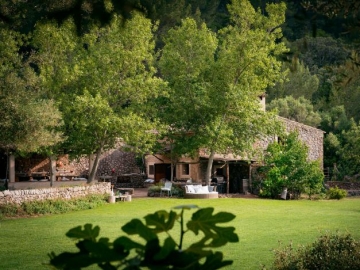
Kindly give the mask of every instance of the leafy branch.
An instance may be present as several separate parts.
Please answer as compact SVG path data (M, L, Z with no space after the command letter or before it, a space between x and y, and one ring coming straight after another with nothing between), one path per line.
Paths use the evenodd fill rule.
M198 207L194 205L185 205L175 207L180 213L172 210L168 212L164 210L157 211L144 217L145 223L138 219L134 219L122 226L122 230L129 235L136 235L145 240L145 244L136 242L126 236L121 236L111 243L108 238L99 238L100 227L87 224L70 229L66 234L67 237L78 240L76 244L79 252L64 252L58 255L53 252L49 254L50 258L50 264L58 269L80 269L95 264L104 269L218 269L233 263L229 260L224 260L222 252L213 252L212 249L222 246L230 242L234 243L240 241L233 227L222 227L217 225L234 219L235 215L225 212L213 213L215 208L202 208L193 213L191 220L184 224L184 212ZM184 236L187 232L191 232L202 238L188 247L183 249ZM180 222L180 239L178 244L172 237L169 232L174 228L175 222ZM158 235L163 232L167 235L162 245Z

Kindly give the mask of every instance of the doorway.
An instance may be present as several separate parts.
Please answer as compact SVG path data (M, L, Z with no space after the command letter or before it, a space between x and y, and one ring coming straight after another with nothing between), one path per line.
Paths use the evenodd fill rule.
M168 180L170 180L171 176L171 164L166 163L162 163L160 164L155 164L155 175L154 173L155 182L159 182L160 180L164 178ZM174 165L174 177L176 174L176 170Z
M9 178L7 168L8 170L8 160L7 155L6 155L2 153L0 153L0 179L2 179Z
M249 169L249 164L246 162L238 162L236 163L230 163L229 166L229 175L230 173L229 180L229 192L232 193L246 193L248 190Z

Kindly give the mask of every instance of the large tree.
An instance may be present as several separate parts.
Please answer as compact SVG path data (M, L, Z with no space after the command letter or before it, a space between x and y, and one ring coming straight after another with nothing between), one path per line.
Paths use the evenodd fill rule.
M38 152L42 151L46 148L56 144L62 140L61 133L57 129L62 123L61 115L54 101L43 96L37 76L30 66L26 56L19 52L26 41L26 37L8 29L1 24L0 29L0 101L1 105L0 116L0 148L6 149L6 151L14 151L26 153L31 152Z
M132 151L147 151L155 139L155 132L146 132L152 130L157 122L152 116L153 107L148 105L158 94L162 81L154 77L155 69L153 68L154 46L152 24L141 15L134 13L132 17L125 22L118 16L114 16L111 22L105 27L98 27L94 25L89 33L80 37L76 35L76 27L72 20L67 20L60 28L56 23L46 22L38 26L37 30L34 36L34 44L38 51L37 63L39 67L43 84L48 87L49 95L57 98L64 115L67 139L64 145L66 151L77 155L86 154L96 154L94 165L89 177L89 182L93 181L96 173L99 157L104 150L111 148L121 142L132 146Z
M342 134L343 138L343 144L341 148L340 148L338 152L340 155L340 164L339 164L341 172L344 174L352 176L353 175L359 175L360 171L360 124L353 123L350 129Z
M257 140L267 135L276 133L275 118L261 109L259 98L267 86L273 84L280 76L281 65L275 57L286 51L285 45L276 41L282 37L279 26L284 20L285 4L276 5L272 4L267 6L268 17L255 11L248 1L240 0L232 3L228 8L231 15L231 24L220 31L219 38L209 31L205 25L197 26L194 20L188 19L183 22L182 26L169 32L169 36L166 40L160 64L162 73L172 89L168 104L172 104L171 109L175 108L170 117L174 127L172 131L184 134L181 140L176 140L183 145L184 141L191 145L193 150L203 148L209 154L209 159L205 181L210 181L213 160L215 153L242 155L249 159L249 152Z

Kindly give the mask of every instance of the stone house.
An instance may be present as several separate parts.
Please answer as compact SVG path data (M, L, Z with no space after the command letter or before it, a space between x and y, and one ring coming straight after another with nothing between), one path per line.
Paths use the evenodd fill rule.
M9 159L9 173L5 174L7 164L5 155L0 153L0 179L7 177L9 181L9 189L16 189L40 188L49 187L49 178L50 166L56 166L57 173L56 181L51 184L55 186L68 186L86 183L86 179L92 164L91 157L84 157L73 161L66 155L59 155L53 165L49 158L37 155L26 158L16 157L11 155ZM119 149L112 149L102 154L99 165L96 178L100 181L110 181L117 187L140 187L146 178L153 179L157 182L163 179L171 179L171 160L165 155L156 154L144 156L145 173L137 163L135 153L124 152ZM216 178L218 185L224 192L237 193L246 191L247 186L251 184L251 177L252 169L258 166L257 160L248 160L228 154L229 155L216 154L213 163L212 178ZM204 150L199 150L197 157L181 157L173 167L173 176L176 181L183 182L191 179L194 182L204 183L208 157ZM324 132L316 128L283 118L279 117L288 131L297 130L300 138L309 147L309 160L320 160L321 164L323 159L323 140ZM260 96L260 103L265 111L265 96ZM270 140L258 143L265 149Z
M231 193L246 192L248 187L251 183L252 170L260 165L256 160L249 160L229 154L228 155L216 154L213 163L212 179L216 178L216 180L222 192ZM191 179L192 182L196 182L206 184L205 173L209 157L204 150L200 149L196 157L192 158L188 157L181 157L173 166L173 176L176 182L185 182ZM288 132L296 130L299 134L299 138L308 146L308 156L309 160L320 160L320 163L323 164L323 144L324 132L319 129L284 118L279 117ZM153 179L157 182L163 179L171 179L171 159L165 155L159 154L145 155L145 164L148 178ZM268 141L257 142L265 150L269 142L275 139L270 137ZM265 97L261 95L260 102L265 111Z

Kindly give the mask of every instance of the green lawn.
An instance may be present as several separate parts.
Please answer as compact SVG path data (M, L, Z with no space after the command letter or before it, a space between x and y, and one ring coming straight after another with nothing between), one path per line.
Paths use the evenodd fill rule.
M162 209L168 210L177 205L190 204L195 204L201 207L215 207L215 212L224 211L236 214L236 219L229 223L223 225L236 227L236 231L240 238L240 242L235 244L229 244L222 248L226 258L234 261L233 265L225 269L261 269L261 264L270 265L273 257L272 250L278 247L279 241L287 245L291 240L295 246L314 242L317 237L325 231L351 233L355 238L360 239L360 199L346 199L338 201L284 201L276 200L225 198L214 200L193 200L158 198L139 198L132 201L106 205L96 209L69 213L60 215L8 220L0 221L0 269L47 269L40 263L48 261L48 253L52 251L58 254L63 251L70 251L76 249L73 241L65 237L65 233L72 227L89 223L101 226L100 234L113 240L121 234L120 226L135 217L142 218L147 214ZM177 239L178 235L174 230L173 236ZM188 211L189 215L193 212Z

